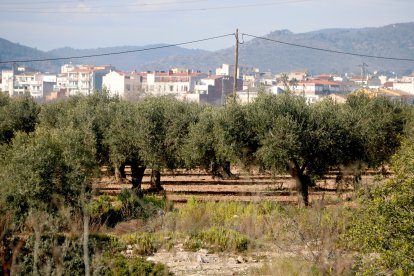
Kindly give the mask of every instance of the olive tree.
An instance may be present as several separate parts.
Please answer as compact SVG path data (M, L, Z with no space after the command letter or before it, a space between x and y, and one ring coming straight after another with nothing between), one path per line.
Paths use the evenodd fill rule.
M355 159L359 160L370 167L375 168L382 165L390 160L391 156L397 151L400 146L401 136L404 132L405 125L409 116L407 112L407 106L395 101L392 101L384 97L379 97L371 98L367 95L363 93L356 93L349 96L344 107L346 115L344 122L347 127L349 132L358 135L353 143L354 149L352 153Z
M141 150L141 156L146 166L152 169L152 174L151 181L153 190L157 191L162 189L160 180L162 168L173 170L183 165L182 157L180 153L183 142L188 134L190 124L198 119L198 108L196 105L178 101L171 97L150 97L138 103L138 110L139 138L138 144Z
M91 188L91 182L97 168L95 160L95 150L93 134L86 129L78 129L68 127L60 129L50 129L38 128L35 132L28 134L19 132L13 140L10 146L2 154L0 173L1 178L0 193L0 201L6 212L12 215L18 240L24 244L26 238L18 232L34 233L33 264L33 274L38 273L38 259L41 234L45 227L58 231L68 229L70 223L68 220L64 226L59 223L62 210L67 209L72 210L73 214L80 213L87 214L86 207L87 195ZM88 216L84 215L84 245L88 243ZM89 266L87 246L84 246L85 268ZM50 224L46 225L42 222L48 217ZM8 242L3 240L3 244Z
M194 167L199 166L217 176L224 177L228 177L232 176L230 168L231 162L238 164L239 166L246 167L254 163L254 154L258 147L258 142L252 130L252 122L248 117L248 107L239 105L234 101L230 101L226 107L205 107L200 115L199 119L195 124L191 125L188 138L183 148L185 153L185 157L188 167Z
M355 211L350 228L347 235L351 248L365 255L374 253L372 258L361 258L361 261L355 266L365 274L384 274L409 275L414 269L414 225L414 177L413 173L414 169L414 142L412 136L405 139L400 150L394 156L391 161L395 176L384 183L379 183L370 189L364 189L361 195L361 207Z
M146 167L141 157L141 151L139 143L141 135L137 109L137 106L128 102L122 101L121 102L114 104L110 107L112 116L109 127L105 130L104 135L105 139L104 142L107 146L109 150L109 158L115 169L116 178L122 181L125 177L125 166L130 164L132 179L132 189L137 195L141 195L141 185Z
M308 205L308 189L313 180L326 174L330 168L334 168L342 165L347 166L356 162L365 163L373 168L387 161L399 146L401 133L403 133L406 117L403 106L384 98L376 98L372 99L363 95L350 96L346 105L340 105L328 100L311 105L307 104L304 98L288 93L276 96L263 94L254 102L251 117L255 122L253 130L258 136L260 147L257 153L257 157L266 167L278 172L287 172L295 179L300 201Z
M287 172L295 179L299 202L308 205L308 190L314 179L324 175L333 166L337 165L344 153L343 141L347 140L347 132L340 120L339 107L331 101L326 101L313 105L308 105L304 98L287 93L282 95L274 96L262 93L253 105L251 118L255 123L253 130L259 138L260 147L257 152L257 157L265 167L275 172Z
M40 111L40 107L35 103L31 97L27 96L23 96L15 98L9 98L0 92L0 143L9 143L14 136L15 132L22 131L26 133L33 132L38 122L38 115Z

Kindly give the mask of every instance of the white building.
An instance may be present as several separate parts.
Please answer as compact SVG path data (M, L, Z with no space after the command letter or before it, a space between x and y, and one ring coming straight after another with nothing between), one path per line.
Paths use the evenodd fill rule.
M297 94L310 95L319 95L335 93L341 93L350 92L352 89L347 85L343 83L333 81L316 79L314 80L299 81L295 86L291 87L292 91Z
M66 89L68 95L75 95L79 94L86 95L93 93L95 91L102 91L102 86L103 76L110 72L113 68L112 66L108 65L97 66L93 65L78 65L66 64L61 67L61 72L57 79L57 85L55 86L55 90Z
M103 77L103 87L107 89L108 93L113 96L117 95L118 96L124 98L130 96L139 96L142 92L142 76L135 72L130 72L111 71Z
M145 92L150 95L177 95L181 94L194 93L196 83L208 75L197 72L193 72L175 73L172 71L167 72L155 72L147 73L146 76L143 87Z
M257 76L259 73L259 69L252 66L246 65L240 65L239 63L237 74L238 78L242 78L245 76ZM234 76L235 70L234 72L235 65L226 64L222 64L221 67L217 68L216 71L216 75L221 76Z
M233 93L234 85L234 77L232 76L213 75L202 79L196 84L195 89L195 94L200 95L199 99L199 103L203 103L212 105L221 106L225 104L227 98ZM242 90L243 83L241 79L238 79L236 87L237 91Z
M4 92L9 94L9 96L17 96L21 95L30 94L34 98L40 99L50 94L53 90L53 88L56 83L56 76L52 74L46 74L38 72L30 72L26 71L23 67L18 70L2 70L2 83L1 90Z
M394 82L393 85L393 89L409 93L414 95L414 81L412 82Z
M2 80L1 89L3 93L8 93L9 95L13 95L14 81L14 71L12 70L2 70Z

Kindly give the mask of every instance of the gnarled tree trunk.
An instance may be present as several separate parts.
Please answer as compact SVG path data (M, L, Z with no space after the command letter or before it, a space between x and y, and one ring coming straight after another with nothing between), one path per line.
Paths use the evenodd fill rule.
M161 182L160 177L161 179L161 174L159 170L154 169L152 170L151 179L151 185L150 190L156 192L162 191L163 189L162 185L161 187Z
M124 182L125 178L126 180L125 166L126 166L125 162L124 162L120 164L115 166L115 177L118 182Z
M141 165L140 162L134 160L134 161L131 162L131 167L132 187L132 191L138 196L142 196L142 192L141 187L142 181L145 171L146 167Z
M294 160L290 160L288 164L289 170L290 175L295 179L297 192L298 196L298 201L299 205L309 206L309 194L308 190L311 182L310 177L304 174L305 165L301 168L296 160L292 159Z

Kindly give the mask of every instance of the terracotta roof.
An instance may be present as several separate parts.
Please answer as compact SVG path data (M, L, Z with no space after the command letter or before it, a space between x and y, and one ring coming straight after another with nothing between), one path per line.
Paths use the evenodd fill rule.
M226 76L220 75L211 75L206 78L204 79L219 79L224 77Z
M312 80L300 81L299 84L307 84L324 85L333 85L342 86L345 84L338 82L331 81L327 80L323 80L317 79L316 80Z

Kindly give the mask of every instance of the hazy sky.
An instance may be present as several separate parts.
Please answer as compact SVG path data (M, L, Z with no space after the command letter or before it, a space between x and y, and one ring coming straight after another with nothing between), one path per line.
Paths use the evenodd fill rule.
M130 45L137 46L160 43L178 43L235 32L236 27L242 32L256 35L264 35L274 30L287 29L297 33L329 28L374 27L395 23L414 21L414 0L245 0L94 0L0 0L0 37L25 45L43 50L47 50L67 46L81 49L113 46ZM185 47L214 50L228 47L234 45L234 38L228 37L212 41L194 44Z

